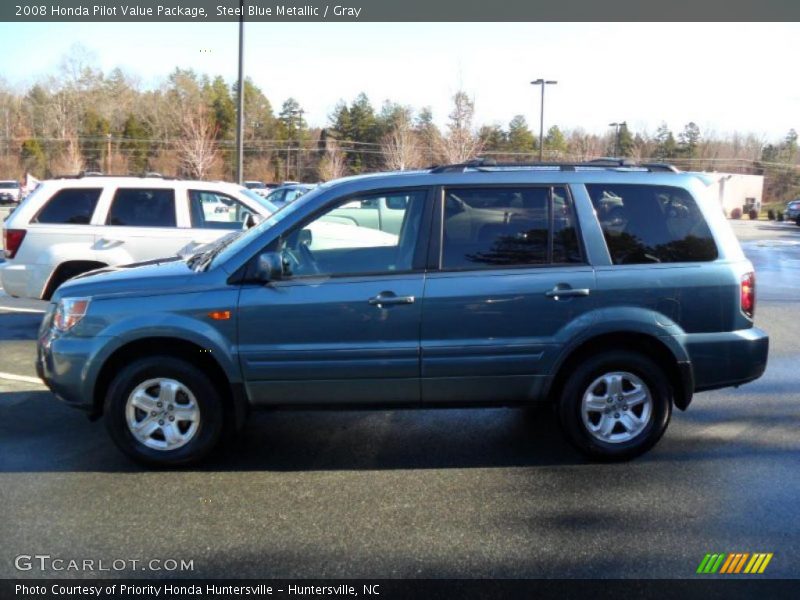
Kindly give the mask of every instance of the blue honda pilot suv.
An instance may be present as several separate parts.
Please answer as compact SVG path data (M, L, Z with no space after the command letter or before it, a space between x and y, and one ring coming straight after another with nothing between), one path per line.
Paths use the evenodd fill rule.
M94 271L67 282L56 291L39 332L37 366L40 376L60 399L104 419L113 441L131 458L154 465L182 465L206 457L226 432L238 432L251 408L315 406L409 408L554 404L566 437L589 457L605 460L629 459L651 448L665 432L674 406L686 410L695 392L747 383L761 376L767 364L768 336L754 325L755 274L702 177L659 164L632 165L618 160L570 164L503 165L476 161L418 171L352 177L322 185L248 230L228 237L194 255Z

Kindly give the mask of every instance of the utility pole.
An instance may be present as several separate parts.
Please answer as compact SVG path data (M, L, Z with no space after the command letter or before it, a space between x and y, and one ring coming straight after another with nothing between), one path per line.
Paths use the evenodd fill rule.
M244 0L240 0L239 38L238 59L238 108L237 112L236 155L237 160L236 169L236 181L242 186L244 177L243 170L243 151L244 117L244 31Z
M544 124L544 105L545 89L546 85L554 85L558 82L554 80L546 80L541 78L531 82L532 85L540 85L541 87L540 121L539 150L539 161L543 162L543 156L544 140L543 136Z
M620 128L627 125L625 121L620 122L616 122L608 124L610 125L608 126L615 127L615 133L614 154L614 158L617 158L619 153Z

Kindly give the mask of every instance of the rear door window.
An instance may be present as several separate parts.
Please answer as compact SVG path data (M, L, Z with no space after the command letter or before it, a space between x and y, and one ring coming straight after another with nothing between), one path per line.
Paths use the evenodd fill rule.
M89 224L102 191L102 188L66 188L56 192L34 218L31 222L46 224Z
M718 251L710 230L696 202L689 192L681 188L665 186L610 184L590 184L586 186L599 219L613 264L634 264L710 261L717 259Z
M450 188L445 191L443 221L442 268L448 270L456 269L497 268L583 262L579 244L572 201L564 187L531 187Z
M175 192L171 189L164 189L120 188L116 192L112 201L106 221L106 225L119 226L156 227L176 227Z

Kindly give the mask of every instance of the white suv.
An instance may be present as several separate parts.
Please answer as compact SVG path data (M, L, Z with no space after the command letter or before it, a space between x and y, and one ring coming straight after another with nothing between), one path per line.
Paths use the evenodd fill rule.
M236 184L217 182L174 180L162 178L112 177L87 177L46 180L14 210L2 226L6 262L0 265L0 283L7 294L14 296L48 299L61 283L81 273L101 267L126 264L173 256L182 248L207 244L233 230L242 229L249 215L267 216L277 209L256 194Z

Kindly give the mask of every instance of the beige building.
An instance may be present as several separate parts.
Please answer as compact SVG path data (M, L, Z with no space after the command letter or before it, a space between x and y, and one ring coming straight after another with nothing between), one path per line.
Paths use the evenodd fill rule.
M713 189L726 216L730 216L732 209L739 208L744 213L751 208L761 209L764 181L764 177L760 175L722 173L714 172L702 172L703 178L711 181L710 187Z

